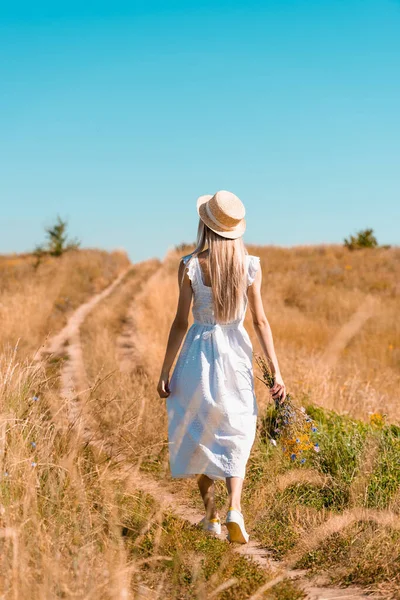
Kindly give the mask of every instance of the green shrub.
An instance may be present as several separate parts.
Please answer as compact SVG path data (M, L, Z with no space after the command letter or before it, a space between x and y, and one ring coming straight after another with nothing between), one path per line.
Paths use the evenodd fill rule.
M348 240L346 237L344 240L344 244L348 249L353 250L364 248L373 248L378 246L377 240L373 233L373 229L366 229L364 230L360 230L355 236L351 235Z
M67 234L67 222L62 220L58 215L55 225L45 228L47 239L47 244L41 245L37 245L35 248L34 253L37 258L37 265L44 255L61 256L65 251L78 249L80 243L77 239L69 240Z

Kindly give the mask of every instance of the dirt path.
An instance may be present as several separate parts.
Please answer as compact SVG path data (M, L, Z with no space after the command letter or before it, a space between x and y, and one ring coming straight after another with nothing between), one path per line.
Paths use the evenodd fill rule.
M39 360L45 355L53 355L57 356L64 355L65 359L61 373L61 394L67 402L68 418L70 422L75 422L83 426L83 422L79 417L81 409L79 395L87 389L87 379L80 340L80 328L86 318L96 305L108 296L118 287L135 265L131 265L121 273L113 282L99 293L93 296L86 302L78 307L70 317L63 329L45 344L34 359Z
M329 371L333 368L339 359L341 352L345 349L347 345L357 334L371 317L375 316L379 309L380 305L378 300L371 295L367 295L364 301L343 326L338 331L329 344L321 357L322 362Z
M136 349L134 330L135 302L132 301L127 311L125 321L123 325L122 330L116 341L116 346L117 358L120 370L123 372L128 372L137 361L138 357Z
M196 525L203 516L199 511L189 506L187 502L174 488L173 482L160 482L136 469L132 471L132 464L119 452L117 456L106 439L96 439L96 433L91 429L90 420L85 413L81 399L87 388L80 338L80 328L87 316L99 302L107 297L121 282L132 267L123 273L107 288L77 309L61 332L52 338L41 353L62 354L67 357L62 366L61 379L61 394L67 400L69 408L68 415L69 421L75 425L77 435L108 459L112 459L113 468L118 476L123 478L128 489L143 491L156 499L161 510L169 509L180 518ZM277 574L274 578L257 591L251 600L261 597L262 593L287 577L297 580L298 585L305 591L309 600L368 600L382 598L376 595L366 595L362 589L354 587L343 588L331 587L322 581L321 577L308 579L306 571L292 569L285 563L273 560L267 550L253 538L248 544L236 547L235 551L257 562L260 567L271 569ZM128 369L135 360L134 334L132 317L135 303L135 297L128 309L126 323L117 342L117 349L122 371ZM220 537L226 540L226 531Z

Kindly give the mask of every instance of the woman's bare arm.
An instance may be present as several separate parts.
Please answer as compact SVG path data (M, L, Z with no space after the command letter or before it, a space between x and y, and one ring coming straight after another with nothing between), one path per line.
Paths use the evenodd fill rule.
M189 277L188 277L185 265L181 259L178 271L178 281L180 290L177 309L175 317L170 329L165 355L157 388L160 397L164 398L169 396L170 392L169 387L169 376L171 368L186 332L188 327L188 316L193 293Z
M253 325L263 352L274 376L275 381L274 386L270 389L274 398L284 399L286 395L285 386L283 382L275 350L271 327L265 313L261 293L262 271L260 265L253 282L248 289L248 301L252 316Z

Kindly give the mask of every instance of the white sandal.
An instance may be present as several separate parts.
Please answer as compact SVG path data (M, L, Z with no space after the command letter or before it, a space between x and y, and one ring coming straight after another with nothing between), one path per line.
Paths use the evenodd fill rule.
M242 513L232 507L230 507L226 517L225 523L227 527L228 531L228 540L232 542L242 543L243 544L249 542L249 535L245 529L244 520Z

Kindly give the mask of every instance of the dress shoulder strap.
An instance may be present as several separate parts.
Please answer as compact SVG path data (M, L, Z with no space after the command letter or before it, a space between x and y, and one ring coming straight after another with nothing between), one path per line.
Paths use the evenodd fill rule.
M195 285L197 281L196 255L194 254L190 254L183 256L182 259L181 259L187 269L188 276L191 281L193 285Z
M247 255L247 284L250 285L252 284L255 278L257 272L260 267L260 257L258 256L251 255Z

